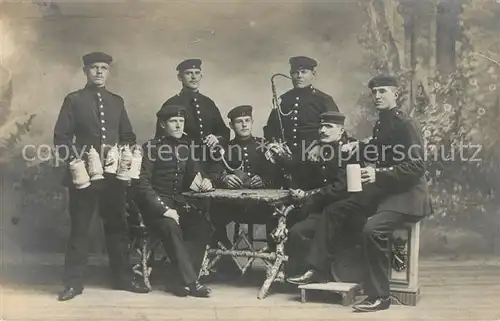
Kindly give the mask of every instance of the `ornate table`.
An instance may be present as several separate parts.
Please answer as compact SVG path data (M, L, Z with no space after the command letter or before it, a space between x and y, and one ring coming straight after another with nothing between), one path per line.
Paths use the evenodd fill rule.
M266 279L263 284L258 295L259 300L265 298L271 285L275 280L283 265L288 259L284 252L284 247L287 237L286 221L289 213L294 207L292 200L287 190L261 189L239 189L235 190L227 189L218 189L213 191L204 193L188 192L182 194L187 198L209 201L207 211L209 211L211 201L221 201L245 205L249 205L263 203L268 205L274 210L273 215L278 218L278 225L271 235L276 243L276 251L268 253L261 251L255 251L242 233L230 249L226 248L222 243L218 242L218 248L213 248L209 245L207 245L198 278L210 274L210 268L223 256L231 256L235 262L240 268L243 274L249 267L256 258L262 259L266 264ZM242 239L247 242L248 249L244 250L235 249ZM250 258L242 268L237 258L241 257Z

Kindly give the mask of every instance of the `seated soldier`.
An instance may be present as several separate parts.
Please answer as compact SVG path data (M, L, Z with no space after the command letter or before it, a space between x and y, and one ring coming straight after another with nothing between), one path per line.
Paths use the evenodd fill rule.
M216 185L222 188L236 189L247 188L279 188L280 171L265 155L266 150L264 138L252 136L253 119L252 114L252 106L242 105L234 108L228 112L229 124L235 134L235 138L229 142L228 150L223 160L225 166ZM267 222L266 231L268 247L274 247L274 242L269 235L276 224L271 216L270 209L262 206L243 207L237 204L233 205L218 203L216 209L212 208L215 214L212 218L216 232L216 240L229 247L231 243L227 237L226 226L229 222L241 219L245 222Z
M346 175L345 166L355 160L348 150L344 151L342 145L355 140L349 137L344 129L345 116L339 112L326 112L321 115L321 124L319 129L320 139L319 158L314 162L309 162L309 175L311 180L321 180L322 187L306 192L302 190L291 190L292 196L303 204L299 210L300 216L305 219L294 224L290 229L286 247L289 258L287 266L287 274L292 275L303 272L312 266L325 273L324 275L315 275L315 281L326 280L328 270L324 265L327 255L324 239L331 234L332 226L327 225L331 223L322 218L323 212L328 209L329 204L348 197L346 182ZM301 283L302 281L295 276L287 280L292 283ZM318 251L316 248L318 244L322 246ZM356 221L354 215L352 222Z
M157 133L156 137L143 145L143 157L140 177L135 186L136 203L141 211L146 225L150 230L161 238L164 249L180 274L182 284L176 284L172 290L177 296L185 296L208 297L211 292L209 288L198 283L197 276L183 238L183 230L194 227L193 220L197 220L193 213L188 213L183 206L185 202L181 193L188 190L196 174L201 172L198 164L195 160L188 145L181 139L184 129L185 107L177 105L164 105L157 114L159 125L163 132ZM213 189L210 180L203 178L200 187L201 192Z

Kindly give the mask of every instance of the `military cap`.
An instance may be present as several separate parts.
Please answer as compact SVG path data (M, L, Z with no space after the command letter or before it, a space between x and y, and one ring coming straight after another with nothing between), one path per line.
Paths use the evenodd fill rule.
M172 105L164 105L156 114L158 118L168 119L172 117L185 117L186 109L184 106L180 105L170 104Z
M202 61L199 59L187 59L178 64L176 68L177 71L183 71L187 69L201 69L201 67Z
M367 87L371 89L375 87L386 86L392 86L397 87L398 85L398 81L395 77L387 75L377 75L370 80Z
M90 52L92 53L85 54L82 58L84 66L87 66L93 63L99 62L103 62L109 64L110 64L113 60L111 56L103 52Z
M335 111L327 111L329 112L325 112L320 115L320 119L321 123L330 123L344 125L345 117L346 119L345 115L339 112Z
M248 116L252 116L252 106L248 105L241 105L236 107L235 107L228 112L227 117L232 120L235 118L240 117Z
M289 60L290 65L292 70L304 69L313 70L317 65L317 61L311 58L303 56L297 56L295 57L291 57Z

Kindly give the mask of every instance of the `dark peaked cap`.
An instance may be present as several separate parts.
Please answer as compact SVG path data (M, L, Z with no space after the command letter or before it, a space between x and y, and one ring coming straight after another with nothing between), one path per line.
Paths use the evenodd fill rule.
M311 58L304 56L297 56L295 57L291 57L289 60L290 65L292 70L305 69L312 70L318 65L317 61Z
M110 64L113 60L111 56L103 52L90 52L92 53L85 54L82 58L82 59L84 66L87 66L93 63L99 62L103 62L109 64Z
M183 71L187 69L201 69L201 67L202 61L199 59L186 59L177 65L176 70L179 71Z
M345 115L339 112L335 111L330 111L323 113L320 115L320 119L321 123L330 123L344 125L345 119Z
M241 105L236 107L235 107L228 112L227 117L232 120L235 118L239 117L248 116L252 116L252 110L253 110L252 106L248 105Z
M173 105L168 105L162 106L162 108L156 114L158 118L168 119L172 117L185 117L186 109L184 106L180 105L176 105L172 104Z
M373 89L371 88L382 86L392 86L397 87L398 85L398 81L395 77L387 75L379 75L374 77L370 80L368 84L368 88Z

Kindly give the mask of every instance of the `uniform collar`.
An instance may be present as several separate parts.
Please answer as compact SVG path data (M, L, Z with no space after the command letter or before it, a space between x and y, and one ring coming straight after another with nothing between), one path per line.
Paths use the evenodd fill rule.
M199 91L200 90L194 91L190 90L183 88L182 88L180 92L180 96L181 95L193 98L198 96L200 94Z
M103 93L107 91L105 86L101 87L98 87L91 84L86 84L85 89L90 91L93 92L98 93Z
M303 88L293 88L293 90L297 95L306 94L313 92L315 90L313 86L311 85L308 86Z
M395 115L400 112L401 112L401 108L398 106L397 106L393 108L388 110L383 110L379 111L379 117L382 121L382 119L386 119L390 118L390 117Z
M165 136L161 137L161 143L166 143L176 145L182 143L183 141L182 137L179 139L176 138L171 136Z
M235 137L234 142L241 146L245 146L250 144L254 141L254 137L252 136L250 136L250 137L246 139L242 139L238 137Z

